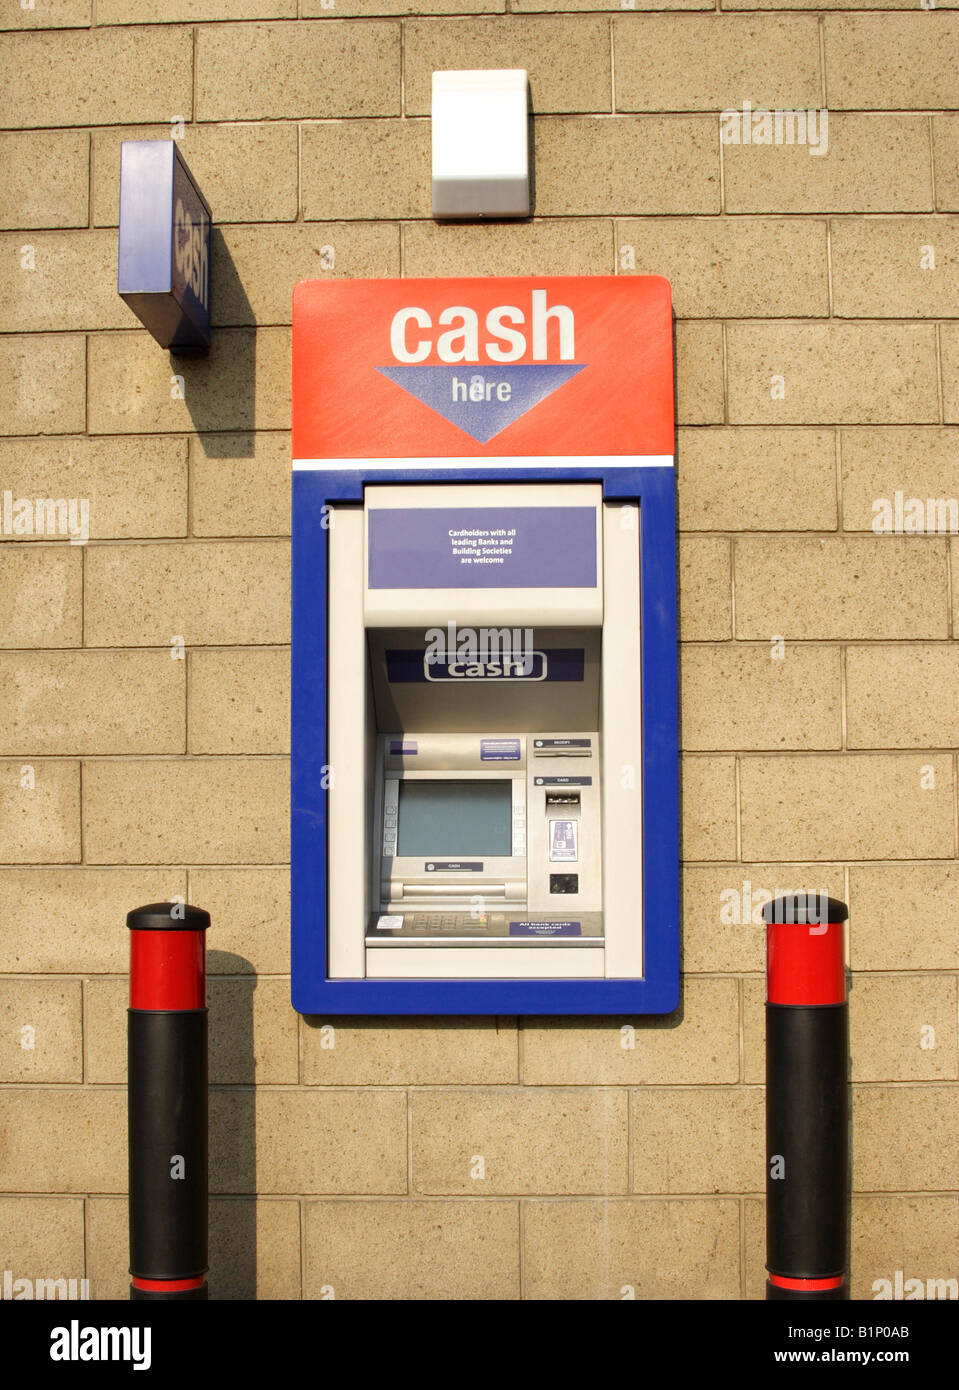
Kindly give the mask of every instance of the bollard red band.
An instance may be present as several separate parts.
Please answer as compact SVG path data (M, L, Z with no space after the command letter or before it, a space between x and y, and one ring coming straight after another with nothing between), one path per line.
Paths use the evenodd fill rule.
M205 1282L205 1276L200 1276L183 1279L158 1280L141 1278L132 1275L131 1282L135 1288L149 1292L178 1292L202 1287Z
M203 931L163 930L132 930L130 936L131 947L130 968L130 1008L146 1010L192 1010L206 1008L205 973L205 939Z
M844 925L849 911L844 903L821 894L796 894L772 900L763 907L763 916L767 929L767 1003L800 1006L833 1005L846 1003Z
M767 1002L776 1004L799 1005L828 1005L845 1003L846 997L843 924L839 923L807 924L780 924L769 924L767 931Z
M837 1276L825 1278L793 1278L769 1274L769 1282L775 1286L790 1290L812 1292L842 1287L843 1282L843 1276Z

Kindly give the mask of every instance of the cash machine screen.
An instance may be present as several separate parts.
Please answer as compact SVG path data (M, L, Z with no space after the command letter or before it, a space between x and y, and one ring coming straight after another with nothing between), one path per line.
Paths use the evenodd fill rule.
M511 852L511 820L512 786L509 780L421 780L403 779L399 786L398 817L398 856L419 857L476 855L481 856L509 856Z

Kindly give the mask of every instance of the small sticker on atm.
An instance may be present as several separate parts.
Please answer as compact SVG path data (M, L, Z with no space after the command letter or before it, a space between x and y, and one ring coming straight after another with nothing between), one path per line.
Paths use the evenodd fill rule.
M521 759L521 744L519 739L504 738L502 739L481 739L480 752L481 761L513 761Z
M389 755L394 756L406 756L418 754L418 747L417 743L413 741L395 740L390 740L389 745Z
M592 777L588 776L583 777L560 775L549 775L547 776L538 776L534 779L535 785L540 786L544 785L553 786L592 786Z
M483 863L479 861L427 861L424 865L424 872L431 872L440 871L447 872L482 872L484 867Z
M509 925L510 936L548 937L557 936L581 936L581 923L577 921L511 921Z
M591 739L585 738L559 737L561 738L538 738L534 740L534 748L552 749L570 747L583 747L587 748L591 747Z

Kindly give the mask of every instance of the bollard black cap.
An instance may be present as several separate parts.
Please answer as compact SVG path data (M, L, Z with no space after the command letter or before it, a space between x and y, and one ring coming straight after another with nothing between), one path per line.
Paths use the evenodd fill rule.
M139 930L169 931L173 930L206 931L210 925L210 914L203 909L188 904L176 902L160 902L139 907L128 912L126 922L128 929Z
M765 924L795 924L799 925L846 922L850 911L843 901L815 893L798 893L777 898L764 905L761 913Z

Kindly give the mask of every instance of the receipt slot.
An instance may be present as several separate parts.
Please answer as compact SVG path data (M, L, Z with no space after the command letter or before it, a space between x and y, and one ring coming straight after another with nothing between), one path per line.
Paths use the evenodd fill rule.
M349 1014L671 1012L678 996L678 832L671 310L666 282L651 278L309 282L297 287L294 306L293 665L293 1001L299 1011Z

